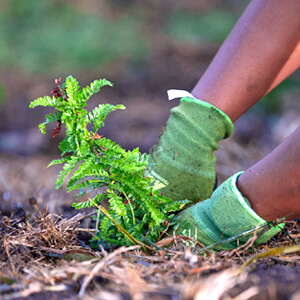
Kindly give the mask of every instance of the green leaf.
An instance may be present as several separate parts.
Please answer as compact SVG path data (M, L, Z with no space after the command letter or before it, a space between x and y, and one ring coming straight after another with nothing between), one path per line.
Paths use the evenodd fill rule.
M93 131L96 133L100 128L104 126L104 121L109 114L113 111L117 110L118 109L125 109L125 106L121 105L116 105L116 106L109 104L100 104L100 105L92 110L93 111L88 114L88 124L94 123L93 124Z
M56 189L60 188L66 178L72 171L76 166L78 162L79 158L78 157L70 156L69 155L68 160L65 164L64 163L63 170L59 172L58 178L56 182Z
M45 134L46 132L45 128L47 124L51 123L52 122L59 121L60 119L60 117L56 110L54 113L55 114L51 114L44 116L46 117L46 121L44 123L40 123L39 125L39 129L41 132L41 133Z
M89 154L90 150L90 146L88 142L84 140L80 143L80 152L83 157L87 156Z
M29 106L30 108L34 108L38 106L51 107L55 107L56 103L56 98L54 97L52 98L48 96L44 96L44 97L37 98L37 99L31 102Z
M66 79L66 88L68 101L75 102L76 102L77 98L77 91L78 91L80 87L77 80L71 76L68 76Z
M109 190L108 193L109 200L108 200L110 204L110 208L116 213L120 216L125 216L126 214L126 209L124 204L123 203L124 200L119 196L115 194L112 190Z
M94 202L89 199L86 201L73 203L72 206L73 207L76 209L82 209L87 208L94 207Z
M68 158L60 158L62 159L57 159L52 161L47 167L47 168L51 166L67 162L68 160Z

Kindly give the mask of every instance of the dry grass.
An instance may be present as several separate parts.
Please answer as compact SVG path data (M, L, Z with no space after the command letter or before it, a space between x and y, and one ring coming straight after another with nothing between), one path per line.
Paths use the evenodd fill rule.
M201 248L200 244L187 245L187 241L178 237L169 248L158 251L141 252L139 246L123 247L107 253L104 249L97 251L91 250L86 243L87 237L91 237L91 233L79 227L81 222L90 216L81 213L67 219L40 211L35 201L30 201L37 211L28 215L23 211L19 212L19 216L14 219L2 217L1 222L0 241L0 278L2 282L0 286L0 293L3 299L30 297L34 299L42 299L45 292L50 296L58 295L62 299L70 297L88 299L247 299L267 292L261 286L257 276L248 273L252 269L269 268L273 266L282 264L294 266L299 263L299 256L295 253L264 258L252 263L238 277L236 271L245 261L255 254L275 247L293 245L291 239L283 232L266 245L254 248L246 246L230 251L223 251L215 253L208 251L199 255ZM290 222L286 227L290 235L298 242L300 236L297 222Z

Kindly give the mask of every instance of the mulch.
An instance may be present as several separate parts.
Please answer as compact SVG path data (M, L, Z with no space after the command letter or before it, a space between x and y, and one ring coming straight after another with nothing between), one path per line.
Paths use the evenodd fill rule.
M153 249L146 252L142 251L139 246L123 247L108 251L102 248L96 251L91 249L88 242L95 232L90 228L82 228L85 219L91 219L91 213L78 213L72 217L65 218L41 210L34 198L29 200L34 210L29 213L19 208L12 217L2 216L0 224L0 294L3 299L46 299L85 299L293 299L300 293L300 287L298 281L300 256L296 253L266 257L253 262L238 275L238 271L242 264L254 255L276 247L292 245L300 240L297 221L286 224L286 232L282 232L272 239L269 243L259 247L241 247L237 250L214 252L209 250L201 253L201 245L177 237L170 246L161 250Z

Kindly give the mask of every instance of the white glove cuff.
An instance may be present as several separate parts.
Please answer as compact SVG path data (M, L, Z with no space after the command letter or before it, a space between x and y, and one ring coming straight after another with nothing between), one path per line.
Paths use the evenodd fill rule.
M168 98L170 101L178 98L185 98L183 97L191 98L195 99L195 97L190 93L184 90L180 90L172 89L167 91L168 97Z

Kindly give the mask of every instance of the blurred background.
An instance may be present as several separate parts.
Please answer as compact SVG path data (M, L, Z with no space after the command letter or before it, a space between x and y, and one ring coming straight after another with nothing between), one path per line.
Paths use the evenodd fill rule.
M178 100L168 102L166 92L170 88L191 90L203 73L249 1L227 0L188 0L184 1L124 0L40 0L12 1L0 0L0 196L1 210L8 203L17 206L20 201L34 195L41 201L51 202L50 198L67 197L54 195L45 186L53 190L59 168L45 169L52 158L60 155L57 147L64 134L52 139L50 126L45 136L38 132L38 125L50 111L42 108L28 109L29 103L37 97L48 95L54 86L54 79L74 75L83 87L95 79L105 78L114 83L114 88L106 87L90 100L90 110L99 103L125 104L127 110L112 113L101 133L129 150L138 147L146 153L157 140L169 115L171 107L178 105ZM235 172L248 167L272 149L300 124L300 91L299 87L300 73L298 71L236 122L234 136L221 144L221 149L217 153L218 160L217 167L221 181ZM55 210L55 201L51 208Z

